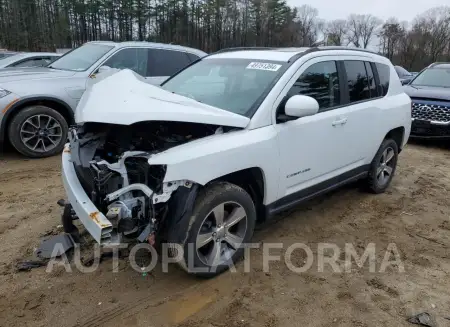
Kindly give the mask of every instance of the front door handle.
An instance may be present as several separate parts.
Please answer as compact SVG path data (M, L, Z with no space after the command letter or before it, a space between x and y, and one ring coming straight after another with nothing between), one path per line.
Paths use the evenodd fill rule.
M346 124L347 120L347 118L345 118L337 120L332 123L332 126L342 125Z

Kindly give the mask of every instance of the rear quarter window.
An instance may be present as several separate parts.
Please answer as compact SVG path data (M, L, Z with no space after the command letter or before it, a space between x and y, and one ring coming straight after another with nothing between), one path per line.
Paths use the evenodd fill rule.
M383 96L384 96L388 93L390 81L390 67L387 65L379 63L375 63L377 70L379 78L378 93Z

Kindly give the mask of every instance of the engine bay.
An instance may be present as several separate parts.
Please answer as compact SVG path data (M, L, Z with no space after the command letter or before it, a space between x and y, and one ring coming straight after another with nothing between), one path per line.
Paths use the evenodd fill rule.
M210 125L194 123L176 122L159 122L145 122L134 124L130 126L98 123L87 123L82 126L82 130L78 129L78 135L88 140L101 137L105 140L96 150L95 156L104 159L108 159L116 161L121 154L127 151L145 151L149 153L157 153L187 142L214 134L222 127Z
M166 170L164 165L149 165L148 159L153 155L179 145L201 138L228 131L230 128L219 126L195 123L177 122L162 122L154 121L140 123L129 126L98 123L87 123L71 128L69 135L71 156L77 176L84 190L94 204L107 218L111 222L114 232L120 236L116 240L120 240L122 236L132 237L143 241L153 237L168 211L168 202L171 196L179 187L190 188L193 184L189 181L175 181L168 183L163 183Z

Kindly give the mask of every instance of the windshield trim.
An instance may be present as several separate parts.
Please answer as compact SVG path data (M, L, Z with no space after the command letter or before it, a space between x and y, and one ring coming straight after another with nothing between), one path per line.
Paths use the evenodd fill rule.
M275 63L281 65L279 71L275 77L267 86L261 94L255 101L245 114L241 114L233 112L229 110L217 107L219 109L223 110L251 119L257 111L262 103L267 97L270 92L278 82L287 70L294 62L286 62L278 60L263 60L266 62ZM253 58L221 58L205 59L210 56L206 56L193 62L160 84L160 87L164 88L163 87L167 82L171 80L176 76L177 76L186 69L199 62L205 60L235 61L241 60L250 61L260 61L263 59Z
M75 72L85 72L91 69L98 62L113 51L116 47L112 45L103 44L97 43L92 43L88 42L65 53L57 59L52 62L47 66L46 67L57 70ZM109 47L110 49L106 52L99 58L93 63L90 66L83 70L69 69L57 68L53 67L53 64L57 62L59 60L63 58L67 55L83 46L88 44L92 44L96 45Z

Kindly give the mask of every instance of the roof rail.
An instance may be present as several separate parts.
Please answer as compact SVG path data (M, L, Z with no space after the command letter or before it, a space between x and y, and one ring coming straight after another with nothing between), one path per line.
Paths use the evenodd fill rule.
M293 56L289 61L295 60L299 57L307 53L315 51L340 50L353 51L363 52L372 54L381 55L374 51L369 50L360 48L356 48L343 46L316 46L311 48L306 51ZM211 54L223 53L233 51L237 51L260 50L279 50L284 48L282 47L230 47L232 48L227 48L219 50Z
M258 50L273 50L278 49L280 48L270 47L232 47L228 48L225 48L214 52L214 54L228 52L237 51L241 51Z
M363 52L380 55L380 54L374 51L369 50L360 48L356 48L343 46L320 46L316 48L319 50L343 50L356 51Z

